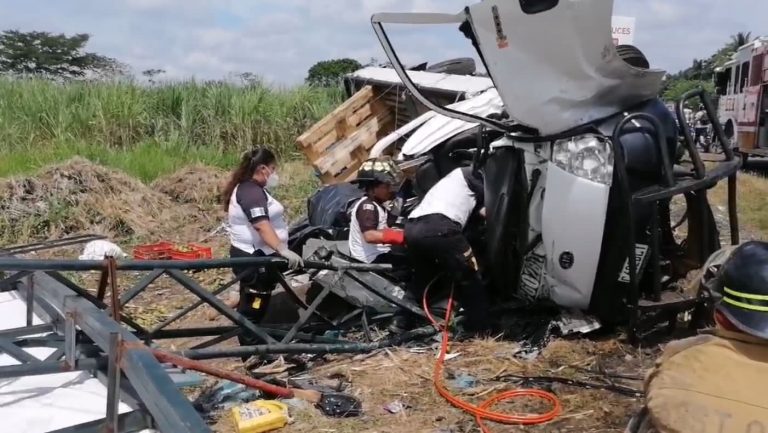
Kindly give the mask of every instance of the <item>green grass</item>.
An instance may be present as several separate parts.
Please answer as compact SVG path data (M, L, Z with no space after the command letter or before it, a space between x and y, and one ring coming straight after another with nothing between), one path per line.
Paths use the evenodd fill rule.
M256 144L268 145L284 160L294 159L298 154L295 145L296 137L344 100L342 90L306 87L272 88L261 85L239 86L221 83L200 83L192 81L154 86L142 86L132 83L71 83L64 85L42 80L0 78L0 151L4 157L0 160L0 176L28 173L42 166L80 155L96 162L121 169L145 181L175 170L189 163L198 162L230 168L242 151Z

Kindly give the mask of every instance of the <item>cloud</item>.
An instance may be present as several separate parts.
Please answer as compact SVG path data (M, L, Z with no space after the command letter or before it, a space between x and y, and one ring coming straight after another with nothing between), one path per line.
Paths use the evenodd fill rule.
M120 1L76 0L53 2L46 0L0 0L0 29L42 30L69 33L88 33L93 36L87 49L119 59L132 66L136 72L151 68L164 68L172 78L196 77L203 79L220 78L232 73L253 72L275 83L292 84L301 82L310 66L318 61L338 57L352 57L364 62L373 57L380 59L385 57L370 25L370 16L377 12L458 12L473 0L124 0ZM637 17L636 44L644 50L654 65L672 71L687 67L694 58L706 57L724 44L732 33L751 30L756 35L763 27L762 17L768 16L768 3L764 0L691 0L684 2L671 2L667 0L615 0L615 14ZM472 48L451 25L443 30L419 27L408 30L392 25L392 40L401 50L404 62L438 61L452 57L472 55Z

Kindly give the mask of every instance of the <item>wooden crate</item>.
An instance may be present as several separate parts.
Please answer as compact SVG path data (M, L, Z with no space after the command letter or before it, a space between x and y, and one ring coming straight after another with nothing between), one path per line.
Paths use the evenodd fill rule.
M357 169L369 156L370 150L375 143L395 129L395 114L387 104L383 102L372 86L365 86L327 116L314 125L297 139L297 143L314 168L318 171L324 184L330 184L348 181L354 179Z

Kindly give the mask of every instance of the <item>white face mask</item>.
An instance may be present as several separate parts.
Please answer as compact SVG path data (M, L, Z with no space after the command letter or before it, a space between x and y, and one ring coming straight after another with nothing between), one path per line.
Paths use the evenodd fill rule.
M279 177L277 173L275 172L271 172L266 181L266 185L265 185L268 189L277 187L279 183Z

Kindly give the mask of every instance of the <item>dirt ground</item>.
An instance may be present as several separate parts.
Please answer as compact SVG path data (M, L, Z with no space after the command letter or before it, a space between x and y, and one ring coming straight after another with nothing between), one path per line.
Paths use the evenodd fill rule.
M476 405L502 391L528 387L550 390L560 399L564 412L554 421L545 425L529 427L490 425L493 432L622 432L632 414L641 405L641 398L606 390L540 381L521 381L509 375L556 377L641 391L643 377L659 354L666 338L639 348L628 345L620 331L604 330L585 338L554 339L536 359L524 360L515 356L519 348L516 343L488 339L453 344L449 352L457 357L446 361L446 384L455 395ZM315 408L293 404L290 409L292 423L281 431L288 433L322 432L335 433L384 433L405 432L428 433L466 433L480 431L473 417L449 405L434 389L433 372L438 346L433 339L416 347L382 350L367 355L326 357L316 362L311 370L298 373L330 386L343 385L345 391L360 399L363 406L362 417L339 419L325 417ZM117 176L117 180L133 189L133 196L117 198L128 202L122 213L78 190L72 201L77 208L70 210L80 227L65 227L55 224L28 226L37 238L54 237L66 232L87 232L89 223L107 232L115 226L130 234L119 242L127 252L137 243L161 232L174 231L173 239L192 241L203 239L214 248L214 257L226 256L226 240L222 234L210 236L221 220L210 195L216 192L224 174L198 167L157 182L150 188ZM83 180L102 184L108 176L97 168L98 176L75 176L70 173L92 169L78 161L62 173L55 170L45 172L53 181L47 186L17 180L7 183L5 191L15 194L12 199L0 197L0 209L38 209L34 201L44 200L64 188L82 188ZM126 307L126 312L145 325L155 324L196 300L194 296L164 276ZM173 327L209 326L228 323L222 317L211 319L209 307L200 307ZM546 410L540 403L526 399L497 405L494 409L507 413ZM210 289L230 279L229 270L194 273L194 278ZM229 413L221 413L212 427L218 433L235 432ZM713 196L716 218L722 227L726 216L722 194L716 192ZM136 273L122 273L118 287L124 292L141 276ZM187 340L163 341L162 347L173 350L188 347L199 342ZM452 377L470 375L476 382L466 389L451 385ZM38 255L42 257L75 257L80 251L70 248ZM242 363L232 359L214 362L217 366L242 371ZM746 238L762 238L760 230L743 224L742 235ZM95 291L99 275L78 276L84 285ZM405 409L393 415L384 408L398 402ZM99 194L115 194L111 188L101 184ZM196 221L190 221L190 212L207 216ZM200 390L189 390L190 397L194 397ZM145 211L151 215L149 219L139 217ZM234 345L237 341L229 340L222 345ZM186 191L188 185L196 185L193 191ZM213 179L209 185L202 185L206 179Z

